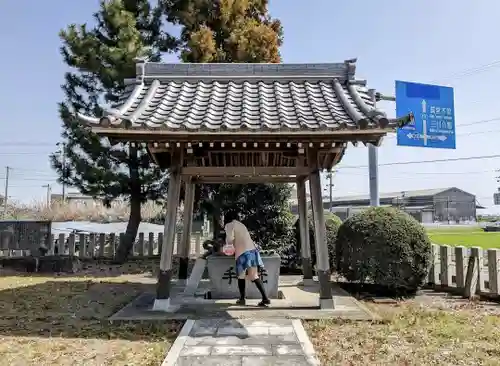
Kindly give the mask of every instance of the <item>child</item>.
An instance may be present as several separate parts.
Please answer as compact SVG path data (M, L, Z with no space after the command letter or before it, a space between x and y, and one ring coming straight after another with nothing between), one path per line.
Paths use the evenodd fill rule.
M247 276L254 283L261 294L262 300L258 305L264 307L269 305L270 301L268 298L262 282L259 277L258 272L259 267L263 267L263 263L260 254L245 225L238 221L238 216L236 212L231 211L224 214L224 221L226 236L226 244L229 246L234 246L234 253L236 260L236 271L238 278L238 285L240 297L235 304L241 305L245 305L245 277Z

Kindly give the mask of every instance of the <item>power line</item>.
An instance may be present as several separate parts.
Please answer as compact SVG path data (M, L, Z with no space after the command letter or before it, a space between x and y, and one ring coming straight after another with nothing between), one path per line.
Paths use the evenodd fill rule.
M426 160L417 161L395 162L378 164L378 166L393 166L399 165L422 164L430 163L451 162L461 161L476 160L480 160L489 159L500 158L500 154L494 154L496 155L473 156L469 157L453 158L442 159ZM337 170L346 169L354 169L367 168L367 165L363 165L359 166L350 166L338 167Z
M438 79L434 79L431 83L435 83L456 79L461 79L465 77L477 74L499 66L500 66L500 60L494 60L492 62L475 67L463 70L455 73L443 78Z
M474 125L487 123L500 120L500 117L495 117L493 118L492 118L480 120L475 121L463 124L460 124L455 127L465 127Z
M35 173L41 173L45 174L50 172L40 170L25 168L13 167L12 169L16 171L26 172Z
M391 178L393 175L392 173L396 173L396 175L402 175L406 177L409 175L440 175L438 176L447 175L455 175L474 174L478 174L493 173L498 172L495 170L486 170L482 171L474 171L452 172L429 172L401 171L391 172ZM368 173L360 173L342 172L343 175L345 175L368 176Z
M56 181L58 179L54 177L48 179L43 177L37 178L33 178L15 177L11 176L9 177L10 181L41 181L46 182L52 180L52 181ZM7 177L3 176L0 176L0 179L4 179Z

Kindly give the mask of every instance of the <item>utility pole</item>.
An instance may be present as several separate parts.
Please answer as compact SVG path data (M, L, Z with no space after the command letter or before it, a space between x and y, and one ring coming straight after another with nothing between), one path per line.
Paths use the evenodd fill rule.
M326 174L326 177L329 181L326 188L325 186L325 191L327 187L328 188L329 190L329 202L330 206L329 209L331 213L333 206L333 186L334 188L333 180L333 176L335 172L336 171L331 171Z
M378 148L372 144L368 144L368 154L369 176L370 205L371 206L380 206L379 185L378 157ZM369 94L373 103L373 107L376 107L377 97L374 89L370 89Z
M63 162L62 160L63 166L63 179L64 177L62 184L62 201L65 202L66 198L66 187L65 180L67 172L67 164L66 159L67 157L66 144L67 143L63 142L59 144L62 146L62 150Z
M8 196L9 179L9 175L10 171L11 168L7 166L6 169L5 181L4 200L4 206L3 217L5 218L7 214Z
M47 194L46 201L47 207L50 207L51 205L51 185L49 184L45 184L47 185L43 185L42 188L46 188L47 190L46 196Z
M402 191L401 194L401 201L399 206L401 207L399 207L403 212L405 208L405 191Z
M63 143L63 177L66 178L66 145L67 144ZM62 198L63 202L65 202L66 196L66 189L65 180L63 180L62 187Z

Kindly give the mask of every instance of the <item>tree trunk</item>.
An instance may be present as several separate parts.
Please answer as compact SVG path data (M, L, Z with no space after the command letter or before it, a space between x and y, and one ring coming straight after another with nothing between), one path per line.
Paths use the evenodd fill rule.
M138 229L141 221L141 202L140 198L131 197L130 202L130 214L125 233L123 240L121 240L118 246L115 258L115 262L121 264L126 262L131 252L138 233Z
M216 207L215 207L213 211L211 219L212 223L213 233L213 240L217 240L219 238L221 231L221 218L220 209Z
M138 158L137 147L131 147L130 145L129 150L130 157L129 162L130 186L130 213L128 222L124 237L119 243L114 261L121 264L126 262L133 248L133 246L137 236L139 226L142 219L141 215L142 193L138 167Z

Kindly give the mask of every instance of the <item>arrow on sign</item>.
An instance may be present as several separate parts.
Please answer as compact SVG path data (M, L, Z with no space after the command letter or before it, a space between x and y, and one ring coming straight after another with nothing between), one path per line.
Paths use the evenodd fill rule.
M407 136L410 139L419 139L423 138L423 135L415 133L414 134L412 133L408 133Z
M415 139L415 140L419 139L423 139L426 138L430 140L438 140L442 142L446 140L447 140L447 136L442 135L440 136L436 136L430 135L425 136L424 134L412 133L408 133L406 136L410 139Z
M422 113L426 113L427 108L426 110L427 104L425 98L424 101L423 99L421 103L422 105Z

